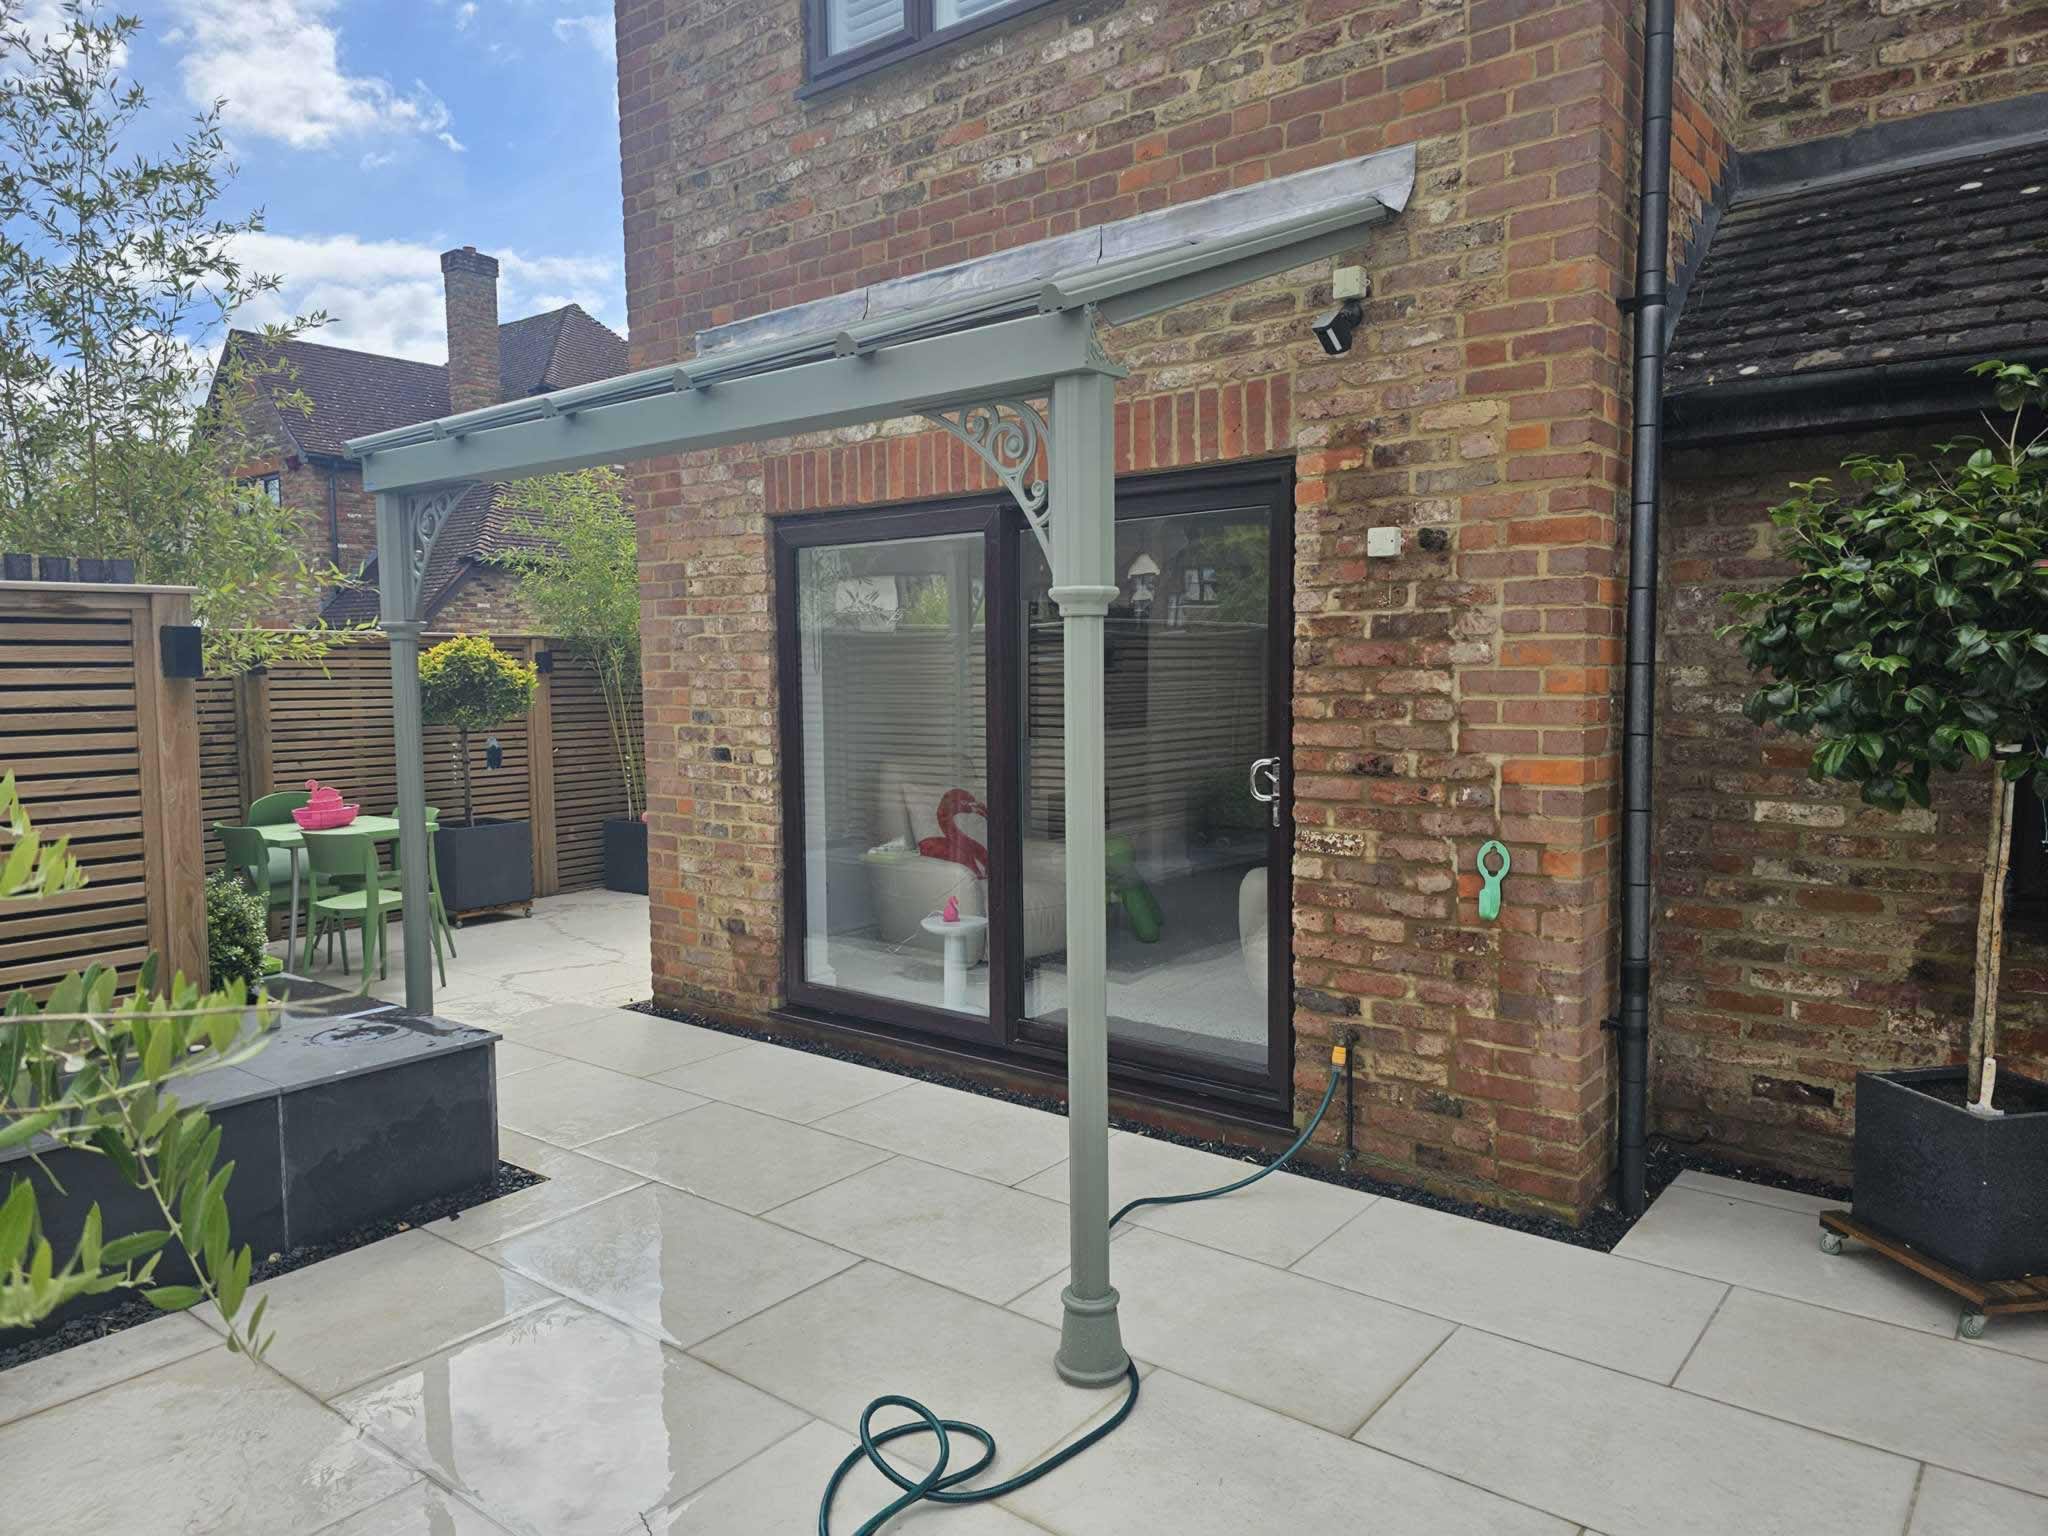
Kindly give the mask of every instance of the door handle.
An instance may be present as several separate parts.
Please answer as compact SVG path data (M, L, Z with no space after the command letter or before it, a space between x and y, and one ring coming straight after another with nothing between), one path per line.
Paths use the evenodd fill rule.
M1280 759L1276 756L1267 756L1253 761L1249 768L1248 785L1249 793L1255 801L1271 807L1270 822L1276 827L1280 825L1278 768Z

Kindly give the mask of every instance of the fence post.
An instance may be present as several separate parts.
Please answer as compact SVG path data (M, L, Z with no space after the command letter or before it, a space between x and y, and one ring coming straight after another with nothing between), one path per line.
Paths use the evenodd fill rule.
M272 792L276 786L270 722L269 675L267 668L259 668L236 677L235 690L238 769L241 783L242 808L246 810L258 797Z
M204 985L208 971L204 889L204 856L195 681L164 677L160 643L161 627L192 623L191 597L185 592L153 592L135 609L135 673L144 815L145 878L150 945L161 956L158 983L165 988L176 973Z
M559 888L559 854L556 829L551 674L542 674L533 698L528 725L529 805L534 855L534 887L537 896L553 895ZM530 638L526 645L526 659L530 662L550 644L543 638Z

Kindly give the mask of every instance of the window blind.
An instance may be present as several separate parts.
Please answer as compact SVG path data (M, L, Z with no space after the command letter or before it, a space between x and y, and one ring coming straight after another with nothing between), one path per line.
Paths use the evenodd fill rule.
M938 28L969 20L1009 4L1012 0L935 0L934 23Z
M844 53L897 31L904 25L906 0L825 0L827 50L834 55ZM977 0L964 0L973 5Z

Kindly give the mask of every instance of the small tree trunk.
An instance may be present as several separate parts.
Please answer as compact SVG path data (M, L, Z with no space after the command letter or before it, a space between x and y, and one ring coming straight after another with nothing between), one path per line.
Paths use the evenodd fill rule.
M460 765L460 777L463 800L463 825L470 826L474 824L471 767L470 733L465 727L458 730L458 746Z
M2006 885L2011 855L2011 827L2016 785L1999 777L1994 784L1978 922L1973 1004L1967 1043L1968 1097L1974 1103L1980 1090L1985 1058L1996 1055L1998 998L2002 962Z

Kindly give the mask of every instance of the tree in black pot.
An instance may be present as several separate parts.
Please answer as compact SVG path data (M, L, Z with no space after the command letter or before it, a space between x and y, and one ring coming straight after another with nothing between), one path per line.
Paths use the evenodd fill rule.
M533 896L531 823L477 817L475 813L472 737L526 715L538 684L536 668L501 651L483 636L458 636L426 650L419 662L422 716L427 723L454 728L463 815L458 825L442 825L436 835L436 852L445 903L450 912L467 912L530 902Z
M520 515L511 530L529 541L506 557L520 575L520 598L543 632L556 641L565 664L589 672L600 694L608 725L622 813L604 821L604 882L612 890L647 892L644 735L641 714L641 647L636 524L626 505L620 476L611 469L598 468L519 482L508 490L509 506Z
M2048 1270L2048 1086L1996 1067L2005 894L2015 794L2048 795L2048 434L2035 429L2048 398L2048 376L2017 364L1983 363L1972 371L1991 380L2005 418L1990 439L1942 443L1930 459L1858 457L1844 461L1848 489L1825 478L1799 484L1771 514L1795 571L1772 589L1736 595L1743 657L1766 678L1744 706L1749 719L1817 737L1810 775L1855 783L1865 803L1894 810L1931 804L1933 774L1983 774L1993 779L1964 1066L1859 1076L1854 1170L1857 1216L1981 1280Z

